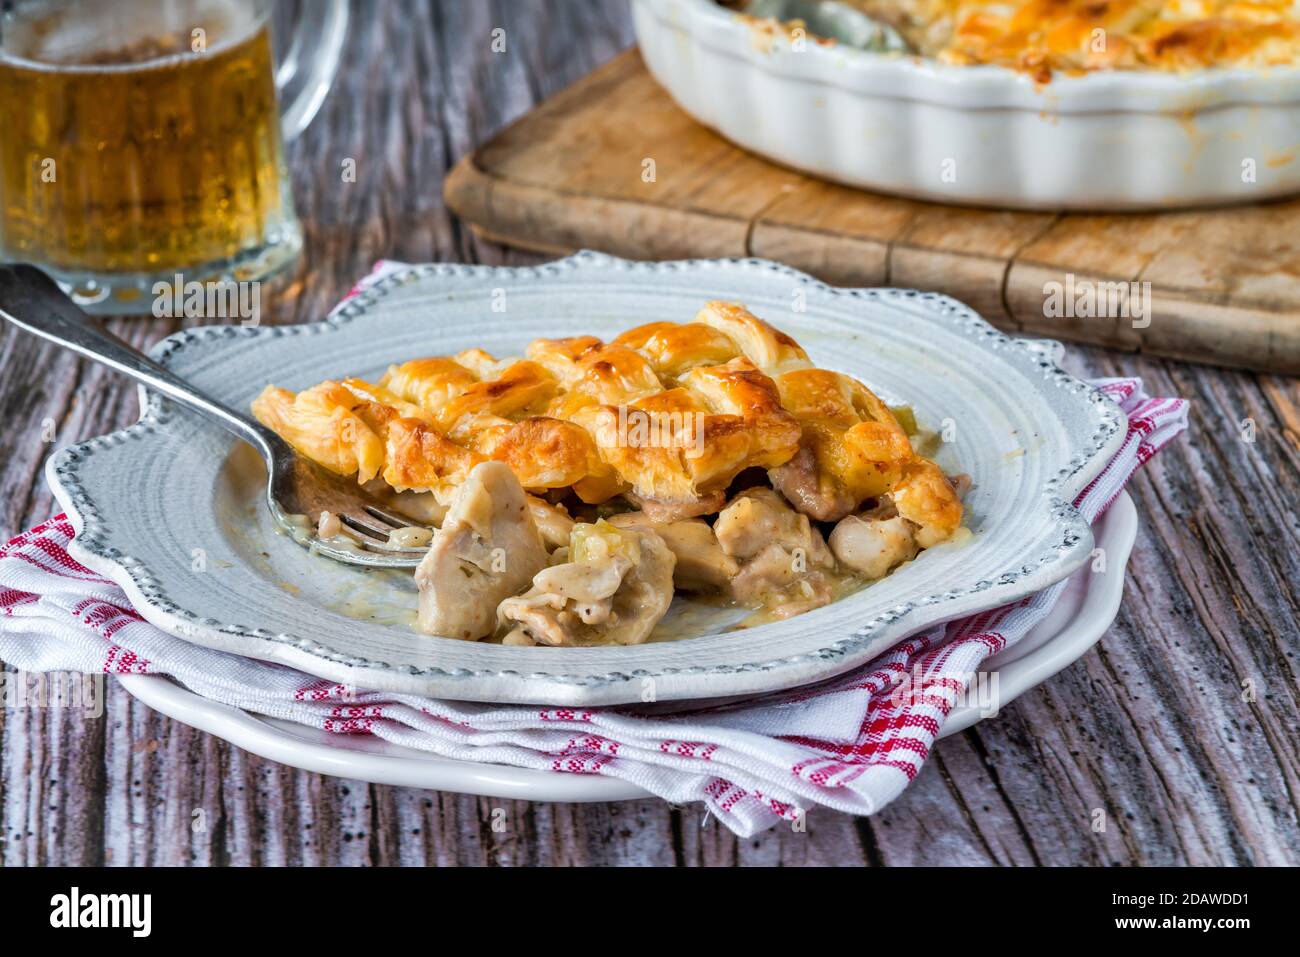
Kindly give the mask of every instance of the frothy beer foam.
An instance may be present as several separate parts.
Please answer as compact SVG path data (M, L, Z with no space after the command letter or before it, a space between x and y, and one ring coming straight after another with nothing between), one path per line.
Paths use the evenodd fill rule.
M192 31L199 27L206 33L205 42L208 53L243 41L262 24L261 5L253 0L199 0L177 3L172 0L135 0L129 4L83 3L41 3L23 8L23 12L4 28L2 55L26 61L23 66L83 70L135 69L144 64L153 65L192 54Z

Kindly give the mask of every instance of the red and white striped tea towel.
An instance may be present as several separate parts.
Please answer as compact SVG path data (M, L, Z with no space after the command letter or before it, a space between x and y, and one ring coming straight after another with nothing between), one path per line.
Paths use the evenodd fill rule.
M367 734L450 758L622 778L676 803L704 802L721 821L740 835L750 835L818 804L856 814L872 814L897 796L917 774L949 712L985 659L1018 640L1053 607L1065 583L1008 606L912 636L864 667L827 683L720 708L652 718L609 709L588 710L486 705L362 691L314 678L291 669L192 645L145 622L116 585L78 564L65 550L74 530L62 514L0 547L0 659L21 670L171 675L196 693L246 710L284 718L340 734ZM1184 400L1148 398L1137 379L1107 379L1093 383L1120 403L1130 418L1127 441L1111 463L1075 502L1091 522L1114 500L1135 470L1187 426Z

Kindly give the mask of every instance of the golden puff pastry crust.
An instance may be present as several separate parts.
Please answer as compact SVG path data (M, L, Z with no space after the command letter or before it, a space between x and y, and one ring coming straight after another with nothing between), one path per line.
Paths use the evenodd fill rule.
M519 360L502 366L481 350L471 350L452 359L422 359L390 367L379 384L402 399L420 406L440 430L457 439L471 439L483 425L525 414L531 409L540 410L557 390L558 383L544 368L533 362Z
M357 379L324 382L296 395L270 385L253 404L254 414L302 453L336 472L367 481L377 476L399 491L429 491L448 504L475 465L491 460L505 463L530 493L575 496L592 505L623 496L649 513L685 517L716 512L725 492L743 470L767 469L773 485L801 512L815 519L835 521L871 500L898 490L899 513L936 535L960 517L960 505L942 473L914 453L907 434L881 400L853 378L815 367L797 342L735 302L707 302L691 323L655 322L637 326L607 343L593 336L534 340L521 358L499 359L479 349L392 365L376 385Z
M909 438L887 407L870 390L852 378L835 372L815 368L792 371L777 379L783 405L802 423L803 445L809 453L779 470L772 478L774 485L805 512L821 520L832 521L842 517L864 500L887 494L902 477L905 466L915 458ZM804 487L795 485L811 478L818 484L816 495L835 504L814 505L814 496Z
M680 380L682 384L621 405L585 404L574 410L571 399L564 410L596 435L602 456L639 499L667 503L685 503L724 489L740 472L749 467L769 467L789 459L796 450L802 432L797 422L781 407L775 384L741 357L722 365L695 367Z
M663 322L637 327L607 344L594 337L535 340L525 353L557 378L564 390L550 403L548 414L582 425L596 440L603 460L611 466L627 490L642 499L668 503L686 503L722 489L745 467L769 467L787 460L796 452L800 429L781 406L775 384L748 360L743 346L707 321L680 325ZM756 355L785 348L794 342L737 305L729 307L749 318L747 324L737 315L733 325L745 335ZM592 501L579 487L579 497Z
M710 327L726 335L734 342L742 354L757 368L766 374L774 376L794 369L809 368L812 364L804 350L793 338L757 317L742 304L711 300L697 313L696 322Z
M359 482L367 482L376 476L383 467L385 456L383 441L355 411L363 402L340 383L328 380L296 395L285 389L269 386L253 401L251 408L256 418L279 435L297 451L333 472L345 476L356 474Z
M493 426L476 436L475 445L486 457L503 462L511 468L526 489L557 489L581 485L595 501L604 501L621 490L617 478L602 460L592 436L578 424L553 417L537 416L517 422Z
M1054 73L1076 74L1102 70L1142 70L1183 71L1226 66L1255 68L1295 64L1300 58L1300 16L1292 0L988 0L846 0L870 14L899 28L921 53L957 65L997 64L1028 73L1041 82L1049 82Z
M666 382L672 381L696 367L725 363L739 355L735 342L724 333L700 322L681 324L666 322L654 322L631 329L614 339L612 345L632 349L644 357L659 377Z

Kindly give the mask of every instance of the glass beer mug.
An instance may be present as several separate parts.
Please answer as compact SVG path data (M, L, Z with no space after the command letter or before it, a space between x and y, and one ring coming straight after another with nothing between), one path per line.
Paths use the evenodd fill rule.
M301 248L301 229L294 213L282 146L303 130L315 115L334 77L347 27L347 0L301 0L293 39L277 69L273 61L270 22L275 0L5 0L0 3L0 261L28 261L48 271L91 312L148 312L158 283L262 280L292 262Z

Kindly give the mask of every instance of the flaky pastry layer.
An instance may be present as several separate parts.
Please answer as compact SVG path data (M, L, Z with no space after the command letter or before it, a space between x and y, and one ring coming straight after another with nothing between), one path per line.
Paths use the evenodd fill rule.
M907 434L888 407L863 384L848 376L815 367L797 342L736 303L708 302L691 323L654 322L629 330L608 343L591 336L533 340L522 357L500 360L479 349L392 365L376 384L353 378L324 382L298 393L269 385L252 405L254 415L304 455L333 471L365 483L378 478L397 491L429 492L449 504L473 467L489 459L506 463L528 491L557 499L570 491L588 505L624 496L640 507L677 507L680 515L716 513L724 490L746 469L763 468L794 507L818 520L837 521L868 500L891 494L901 515L918 526L918 540L941 541L961 524L961 504L937 466L915 453Z
M1259 67L1295 64L1300 57L1300 11L1292 0L1008 0L844 0L898 29L924 55L957 65L996 64L1027 72L1046 82L1054 72L1072 73L1116 69L1178 71L1226 66Z

